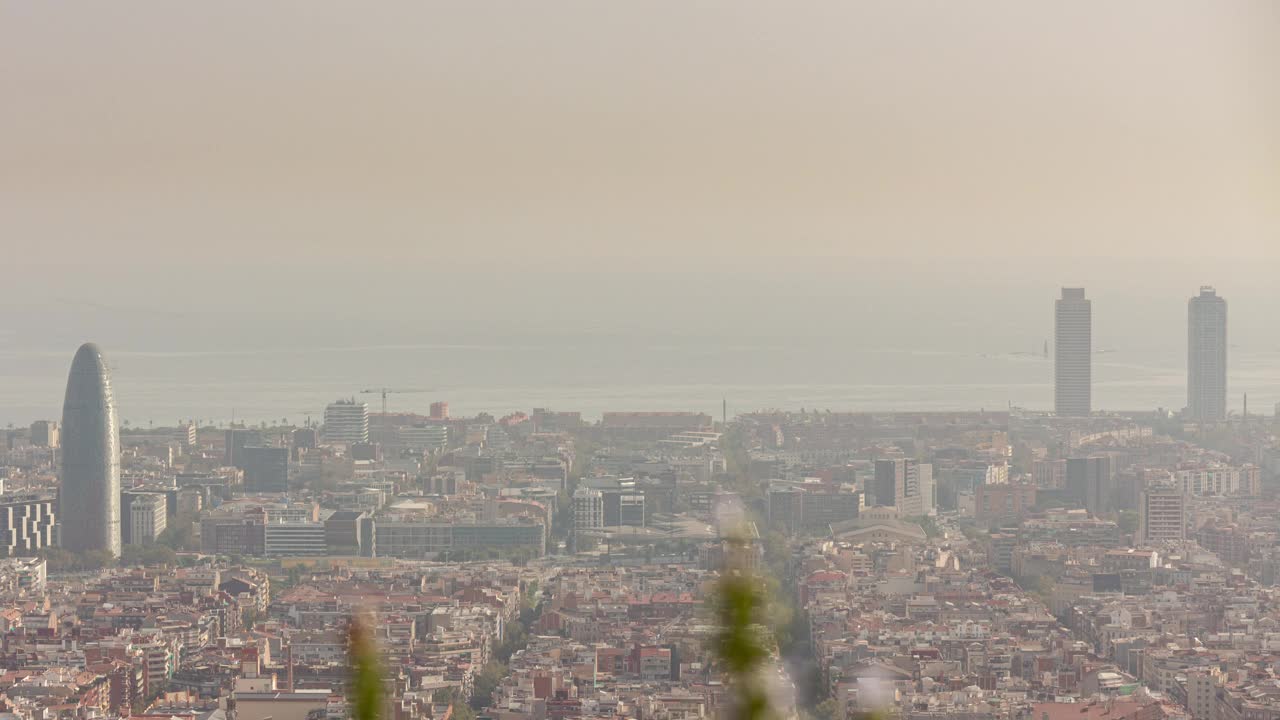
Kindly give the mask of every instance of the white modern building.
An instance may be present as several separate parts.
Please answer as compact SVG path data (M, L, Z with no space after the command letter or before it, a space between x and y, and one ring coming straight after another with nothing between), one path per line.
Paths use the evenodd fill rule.
M367 443L369 439L369 416L367 404L350 400L340 400L327 406L324 417L324 435L326 443L339 444Z
M131 540L133 544L150 544L155 542L158 537L165 529L167 517L167 505L165 496L160 494L137 495L130 504Z
M434 451L440 451L448 446L448 428L444 425L428 425L420 427L400 427L397 431L397 438L400 444L410 448Z

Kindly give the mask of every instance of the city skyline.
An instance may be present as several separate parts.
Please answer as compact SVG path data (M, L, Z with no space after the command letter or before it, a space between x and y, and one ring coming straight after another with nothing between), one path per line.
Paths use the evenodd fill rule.
M1280 186L1280 3L1276 0L983 1L891 0L469 0L454 2L300 0L83 4L0 1L0 220L0 715L18 720L1280 720Z

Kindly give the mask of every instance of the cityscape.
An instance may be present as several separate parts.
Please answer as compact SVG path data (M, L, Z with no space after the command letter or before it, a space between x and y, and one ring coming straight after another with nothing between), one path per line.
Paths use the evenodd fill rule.
M0 5L0 720L1280 720L1280 1L818 0L487 0L41 3Z
M779 716L834 720L877 711L897 717L1199 719L1280 717L1280 686L1267 661L1280 575L1280 437L1274 414L1227 413L1227 302L1207 285L1187 301L1187 404L1180 412L1111 413L1091 406L1092 306L1084 288L1064 288L1053 309L1054 408L953 412L873 412L764 409L717 417L698 411L612 411L592 420L571 409L534 408L502 415L458 416L439 398L423 413L388 409L389 400L420 389L368 388L330 403L314 423L125 428L117 421L129 389L112 384L109 351L86 342L71 359L62 416L6 431L0 461L7 680L2 701L16 717L348 717L346 626L358 613L372 613L390 718L708 717L732 708L707 609L723 573L760 573L767 589L771 662L762 671Z

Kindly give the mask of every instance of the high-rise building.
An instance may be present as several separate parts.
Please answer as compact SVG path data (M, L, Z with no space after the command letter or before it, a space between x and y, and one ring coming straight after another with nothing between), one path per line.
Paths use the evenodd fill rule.
M1227 304L1212 287L1202 286L1198 296L1190 299L1188 305L1188 412L1191 419L1197 422L1216 422L1226 419L1227 383Z
M934 485L932 471L932 465L920 463L913 459L889 459L876 461L874 468L873 488L874 506L894 507L902 517L911 517L930 514L934 508Z
M874 467L874 479L873 500L875 506L896 506L898 499L905 495L906 479L908 461L903 459L876 460Z
M1142 491L1139 507L1139 524L1136 543L1146 545L1169 541L1181 541L1186 539L1186 531L1185 498L1180 489L1171 483L1150 485Z
M130 518L131 526L130 539L133 544L153 544L166 527L167 515L167 508L166 499L163 495L155 494L142 494L134 498L130 506Z
M62 454L58 517L60 522L62 547L75 552L97 550L119 555L121 544L120 516L119 442L116 412L108 367L97 345L88 343L81 346L74 357L70 370L62 417Z
M1110 456L1101 455L1088 457L1070 458L1066 461L1066 489L1070 495L1096 517L1114 510L1115 483L1113 467Z
M1084 288L1062 288L1060 299L1055 302L1055 413L1064 416L1088 416L1091 411L1091 366L1092 354L1091 331L1091 301L1085 298Z
M30 432L31 444L37 447L52 448L57 448L59 445L60 435L58 423L54 421L41 420L35 422L31 425Z
M324 417L324 436L327 443L339 443L344 444L365 443L369 442L369 416L367 404L353 400L340 400L327 406Z
M445 401L438 401L430 403L430 418L436 420L444 420L449 418L449 404Z

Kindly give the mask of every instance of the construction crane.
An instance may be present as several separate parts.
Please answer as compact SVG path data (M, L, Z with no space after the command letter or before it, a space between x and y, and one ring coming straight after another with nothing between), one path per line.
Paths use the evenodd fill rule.
M382 387L361 390L359 394L379 394L381 398L382 415L387 415L387 398L388 394L405 394L431 392L431 389L398 389Z

